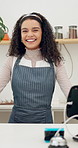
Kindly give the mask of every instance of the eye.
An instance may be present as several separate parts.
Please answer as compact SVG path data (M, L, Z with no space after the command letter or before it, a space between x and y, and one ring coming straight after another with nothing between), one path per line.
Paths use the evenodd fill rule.
M29 32L26 30L22 30L22 32Z
M24 33L28 32L28 29L24 28L23 29L22 27L21 32Z
M39 29L34 29L33 32L37 32L38 30Z

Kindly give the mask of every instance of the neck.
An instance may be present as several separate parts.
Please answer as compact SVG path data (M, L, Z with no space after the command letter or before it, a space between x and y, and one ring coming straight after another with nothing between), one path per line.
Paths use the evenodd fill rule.
M35 50L28 50L26 47L26 52L24 56L26 59L31 60L32 66L33 67L37 66L36 65L36 61L39 61L43 59L42 54L41 56L41 52L39 48Z
M40 48L34 50L30 50L26 48L26 50L25 57L30 59L33 60L35 59L37 62L37 60L41 60L42 58L42 57L41 53Z

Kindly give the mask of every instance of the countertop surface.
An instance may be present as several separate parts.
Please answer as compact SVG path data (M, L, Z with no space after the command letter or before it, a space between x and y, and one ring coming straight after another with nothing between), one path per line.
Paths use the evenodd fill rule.
M78 148L78 142L75 142L72 138L72 137L68 131L70 131L71 132L73 136L77 134L78 134L78 124L67 124L67 129L65 125L61 124L0 124L0 147L3 148L25 148L23 147L28 148L48 148L48 147L50 143L46 143L44 140L44 132L45 128L63 128L64 126L65 133L65 137L67 141L67 146L68 144L69 148Z

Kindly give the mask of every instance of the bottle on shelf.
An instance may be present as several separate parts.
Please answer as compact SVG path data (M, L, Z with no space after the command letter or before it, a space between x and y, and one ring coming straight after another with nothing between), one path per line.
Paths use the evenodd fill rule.
M75 25L71 25L73 26L69 26L69 38L73 39L77 38L77 26Z
M53 27L55 28L55 38L58 39L63 39L63 26L57 26Z

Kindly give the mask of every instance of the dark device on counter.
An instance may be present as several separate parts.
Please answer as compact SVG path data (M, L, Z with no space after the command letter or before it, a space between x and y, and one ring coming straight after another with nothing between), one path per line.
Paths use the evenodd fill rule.
M73 103L69 105L69 103L66 108L66 113L68 117L70 117L74 115L78 115L78 85L74 85L76 86L73 86L70 90L67 100L67 102L71 102ZM77 141L78 143L78 133L74 138L73 136L73 140ZM78 117L76 117L74 118L78 120Z
M67 100L67 102L72 102L72 104L68 105L70 104L67 104L66 111L67 116L70 117L74 115L78 115L78 85L74 85L76 86L73 86L70 90ZM78 120L78 117L74 118Z
M46 142L50 142L50 140L53 136L54 138L55 133L59 130L59 128L45 128L44 135L44 139ZM60 128L59 134L61 137L64 137L64 128L62 128L61 130Z

